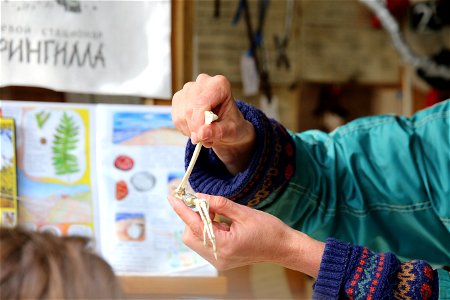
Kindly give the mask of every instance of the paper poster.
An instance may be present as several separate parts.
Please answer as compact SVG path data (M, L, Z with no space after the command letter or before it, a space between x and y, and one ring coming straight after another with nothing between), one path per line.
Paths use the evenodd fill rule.
M187 138L177 131L172 123L170 107L118 105L99 105L97 109L97 155L98 187L100 202L101 237L102 253L118 273L132 273L152 275L191 275L212 276L217 275L216 269L181 242L185 225L174 212L167 200L167 194L174 191L184 174L184 155Z
M14 118L16 124L17 140L17 156L18 204L19 223L34 230L51 232L58 235L79 235L91 237L95 237L95 183L94 178L95 172L91 163L91 157L93 153L91 146L93 144L91 132L95 130L93 120L93 106L67 106L60 104L48 104L31 102L1 101L2 113L4 117Z
M1 117L0 115L0 173L0 222L1 226L14 227L17 223L17 185L16 162L16 148L15 127L14 120Z
M49 0L47 1L1 1L0 63L1 67L0 86L16 85L35 86L66 92L118 95L129 95L167 99L171 98L171 0L147 1L107 1Z
M182 243L182 236L185 226L168 202L167 195L174 192L184 174L184 156L187 139L175 129L171 117L171 108L166 106L128 105L98 105L9 101L0 101L3 116L14 120L16 125L17 157L18 224L34 230L51 232L57 235L79 235L93 237L97 251L108 261L117 274L172 276L217 276L217 269ZM5 151L6 157L11 157L11 152ZM3 136L2 132L2 156L3 152Z

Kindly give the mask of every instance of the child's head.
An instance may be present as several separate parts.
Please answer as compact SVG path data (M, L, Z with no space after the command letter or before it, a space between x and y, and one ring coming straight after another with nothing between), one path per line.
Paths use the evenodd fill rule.
M101 258L86 248L88 240L80 237L58 237L49 233L41 233L29 231L21 228L0 228L0 299L118 299L123 297L118 281L111 267Z

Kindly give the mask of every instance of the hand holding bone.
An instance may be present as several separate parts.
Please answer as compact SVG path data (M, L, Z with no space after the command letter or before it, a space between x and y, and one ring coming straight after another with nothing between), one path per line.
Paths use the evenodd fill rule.
M202 141L203 147L212 148L225 165L230 173L235 174L243 170L248 166L256 139L255 129L251 123L244 119L243 115L239 110L232 96L230 84L224 76L217 76L211 77L205 74L201 74L197 78L195 82L189 82L184 85L183 89L179 91L173 96L172 103L172 119L177 129L187 136L191 138L192 143L196 144ZM204 111L214 111L219 118L212 126L205 124Z
M215 238L211 219L209 215L209 206L207 201L203 199L198 198L194 195L185 192L185 188L189 177L192 171L199 154L202 147L202 143L200 141L196 146L195 150L192 157L185 174L179 186L175 191L175 196L180 199L183 200L186 205L197 210L204 224L203 237L204 244L206 247L206 234L207 234L212 245L215 258L217 259L217 252ZM210 111L205 111L204 114L205 120L205 124L209 125L214 121L218 119L217 115Z
M235 203L223 197L199 194L197 196L208 201L211 216L219 215L229 219L227 223L213 221L212 225L217 239L217 246L220 250L220 260L215 260L211 252L203 246L202 237L203 224L200 217L175 197L169 195L169 201L176 212L186 225L182 240L185 244L207 260L219 270L224 270L260 262L268 262L278 264L290 269L302 272L311 276L317 277L324 248L324 244L311 238L302 232L293 229L277 218L267 213Z

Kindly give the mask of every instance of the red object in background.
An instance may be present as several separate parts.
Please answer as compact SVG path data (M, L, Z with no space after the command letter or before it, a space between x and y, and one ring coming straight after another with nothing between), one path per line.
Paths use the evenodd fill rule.
M380 19L376 16L372 16L371 20L371 24L373 28L380 29L382 27Z
M400 19L405 16L410 5L410 1L408 0L386 0L386 5L391 14L398 19Z
M123 180L119 180L121 181L116 182L116 193L115 193L117 201L118 200L123 200L128 194L128 188L127 183Z
M387 0L386 3L386 7L392 15L392 16L398 20L403 18L406 14L410 5L410 0ZM377 16L373 16L371 20L372 27L378 29L382 27L381 22Z
M438 90L435 89L431 89L427 94L425 101L425 107L429 107L441 101L441 96Z
M121 170L125 170L124 171L130 170L134 165L134 162L132 158L128 156L124 155L119 155L116 159L114 163L115 167Z

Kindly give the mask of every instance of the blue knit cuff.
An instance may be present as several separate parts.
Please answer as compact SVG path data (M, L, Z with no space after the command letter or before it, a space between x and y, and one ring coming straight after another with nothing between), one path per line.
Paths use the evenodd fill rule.
M343 282L349 260L351 247L348 243L342 242L333 238L327 238L324 253L322 259L318 276L314 286L313 295L313 299L338 299L343 286Z
M342 298L355 299L392 299L396 298L407 299L437 299L439 291L438 280L438 274L427 262L420 260L415 260L401 263L393 253L377 253L370 251L367 247L357 246L351 246L347 243L339 241L333 238L327 238L325 250L323 255L318 277L314 286L313 299L338 299Z
M190 184L195 191L214 195L223 196L238 203L250 206L255 206L270 195L274 191L284 187L294 174L295 168L295 151L293 140L285 128L274 120L270 120L259 110L254 107L243 102L237 101L237 105L246 120L252 123L256 132L256 143L255 150L248 168L234 176L230 174L212 149L202 149L190 178ZM189 140L186 149L185 165L187 167L195 147Z

